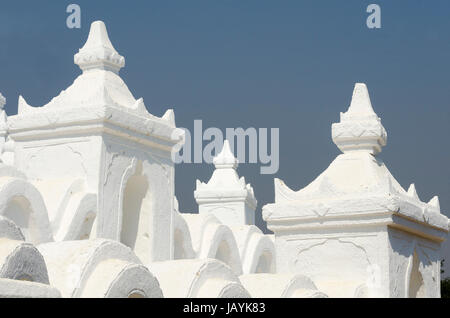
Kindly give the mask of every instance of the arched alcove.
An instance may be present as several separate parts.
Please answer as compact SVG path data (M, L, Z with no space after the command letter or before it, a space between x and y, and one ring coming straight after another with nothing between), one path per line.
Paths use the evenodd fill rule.
M272 255L270 252L266 251L261 254L258 260L257 267L256 265L255 273L271 273L272 271L272 266L273 260Z
M216 252L215 259L217 259L227 264L228 265L232 265L230 264L231 256L231 251L229 246L227 242L226 241L222 241L219 245Z
M129 294L128 298L146 298L142 293L138 291L136 291L132 292L131 294Z
M1 247L0 252L0 279L9 279L47 284L49 283L49 278L46 263L43 256L33 244L27 242L12 240L5 238L1 238L0 243Z
M13 221L22 231L26 238L28 236L28 232L31 225L30 222L32 211L30 203L26 197L22 196L15 196L9 200L7 207L5 210L4 216Z
M144 262L149 260L150 248L150 237L152 201L148 181L146 176L142 174L142 162L138 161L136 165L135 173L129 178L123 191L122 217L121 242L134 250L137 256Z
M26 240L33 243L38 244L51 241L53 240L53 235L48 216L47 210L41 194L37 188L26 180L17 178L0 178L0 215L4 216L16 224L21 230Z
M412 266L410 275L409 284L408 297L411 298L422 298L426 297L426 292L424 283L422 275L419 270L420 262L420 260L418 256L416 251L414 251L411 266Z
M186 257L186 253L184 247L184 241L183 234L180 229L175 229L174 234L174 259L185 259Z

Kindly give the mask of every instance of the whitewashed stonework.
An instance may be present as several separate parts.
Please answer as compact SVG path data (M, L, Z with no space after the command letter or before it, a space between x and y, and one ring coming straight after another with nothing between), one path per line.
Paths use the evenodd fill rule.
M92 23L87 42L73 58L82 72L69 87L44 106L32 107L20 95L17 115L8 117L3 109L7 100L0 95L0 297L329 297L439 297L439 274L440 246L448 234L448 219L441 214L437 197L426 203L420 201L413 185L405 192L376 155L386 143L386 132L373 111L365 84L356 84L351 107L332 128L333 141L344 152L312 184L297 192L292 191L279 180L275 180L275 203L264 206L264 217L274 235L264 234L254 223L257 202L252 188L236 171L238 163L227 142L214 160L215 170L208 183L198 182L194 196L199 206L199 213L182 213L174 194L175 178L171 152L183 137L176 125L173 111L168 109L162 118L149 114L142 98L136 100L118 73L126 61L113 47L102 21Z
M164 117L159 118L148 113L142 98L136 100L118 74L119 69L124 66L124 58L117 54L109 39L103 22L94 22L86 43L75 56L75 63L82 69L82 73L72 85L42 107L31 107L20 97L18 115L8 118L9 135L15 142L15 165L42 194L55 240L75 240L88 236L117 240L131 247L144 262L171 259L170 240L170 229L174 190L174 167L169 155L174 142L170 137L175 127L173 111L169 109Z
M225 140L223 148L221 152L213 161L216 169L208 183L203 183L197 179L197 188L194 195L199 206L199 214L212 214L223 223L227 225L251 225L255 223L255 219L254 215L257 203L251 185L246 183L244 177L239 178L235 169L238 167L238 161L232 154L228 140Z
M437 196L427 203L420 201L412 184L407 192L398 183L381 160L375 156L386 143L386 132L380 120L373 110L365 84L356 84L350 107L346 113L341 113L341 122L332 125L332 136L335 143L343 153L336 158L326 170L309 185L298 191L291 190L281 180L275 179L275 203L266 205L263 209L263 216L269 227L275 234L277 271L303 274L311 278L322 291L333 297L440 297L440 247L448 232L448 219L440 211Z

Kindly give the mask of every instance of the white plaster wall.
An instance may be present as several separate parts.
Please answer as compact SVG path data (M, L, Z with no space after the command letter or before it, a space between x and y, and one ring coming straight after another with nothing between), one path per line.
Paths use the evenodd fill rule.
M145 148L141 145L108 136L104 141L98 197L99 203L99 209L96 233L97 237L114 239L122 242L132 248L145 265L153 261L169 260L172 256L172 220L174 185L174 171L173 164L168 157L168 153L151 148Z
M440 297L440 244L424 238L418 237L397 229L389 228L389 259L390 297L398 297L402 298L407 297L414 298L433 297Z
M63 136L59 137L57 132L51 138L39 140L28 140L22 141L18 139L15 143L15 164L17 168L24 172L31 181L38 180L46 180L57 179L72 180L81 179L86 181L88 187L91 191L96 190L99 179L99 169L102 141L100 136L93 134L85 134L80 136L66 137Z
M215 202L213 203L205 203L199 205L199 214L207 214L209 213L215 216L221 223L229 225L233 225L248 224L245 212L245 202Z
M240 203L236 198L234 202L227 202L225 199L223 202L203 203L199 205L199 214L207 214L209 213L213 215L222 223L229 226L234 225L253 225L255 222L254 210L247 205L243 199Z
M276 237L277 273L298 273L307 276L313 280L319 290L323 291L331 297L354 297L358 287L364 284L371 285L373 268L379 268L380 273L387 273L387 262L388 248L386 231L378 229L359 229L340 231L323 229L300 234L288 233ZM382 274L377 281L377 288L371 288L371 297L387 297L388 283Z

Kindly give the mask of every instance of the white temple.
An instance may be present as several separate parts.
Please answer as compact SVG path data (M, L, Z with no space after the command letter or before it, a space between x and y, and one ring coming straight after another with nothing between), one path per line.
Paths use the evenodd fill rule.
M427 203L420 201L413 184L406 192L377 156L386 142L387 134L373 108L365 84L356 84L350 107L332 127L332 139L342 152L320 176L304 189L292 191L281 180L275 179L275 203L263 206L263 216L274 235L264 234L255 224L256 198L252 188L236 171L238 163L226 140L221 152L214 160L215 170L208 183L198 181L194 195L199 207L198 213L181 213L174 193L175 172L170 153L180 140L173 138L176 128L173 110L168 110L161 118L148 113L142 98L136 100L118 74L126 61L112 46L103 22L97 21L92 24L87 42L73 58L83 72L69 87L43 107L32 107L20 96L17 115L8 117L3 109L6 101L0 94L0 297L358 297L440 297L440 248L449 231L449 220L441 213L437 196Z

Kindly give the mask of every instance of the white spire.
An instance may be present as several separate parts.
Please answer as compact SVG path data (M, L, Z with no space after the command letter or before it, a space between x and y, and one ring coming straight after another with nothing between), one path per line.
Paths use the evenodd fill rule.
M416 190L415 185L413 182L409 187L407 193L409 196L420 201L419 197Z
M436 210L440 210L440 205L438 196L434 196L428 203L430 205L436 208L438 209Z
M386 145L387 135L385 130L381 123L381 121L373 110L366 85L362 83L356 83L354 89L351 103L347 113L341 113L340 123L336 123L332 125L332 138L334 142L342 152L363 151L371 153L375 155L381 152L381 148Z
M231 150L228 140L225 140L221 151L213 160L216 169L214 171L209 181L206 184L198 180L194 196L199 206L199 214L213 214L222 222L229 225L234 224L254 224L254 214L257 204L253 189L250 184L246 184L245 178L238 175L236 169L238 165L238 161L234 156Z
M345 116L351 116L355 117L358 116L363 117L372 116L376 116L376 115L372 107L370 98L367 87L364 83L355 83L354 89L350 106Z
M1 109L3 110L6 103L6 99L0 92L0 109Z
M0 131L1 129L2 133L0 133L1 136L4 136L4 132L7 130L6 125L7 119L6 110L5 112L4 107L6 104L6 99L0 92Z
M3 154L5 150L5 144L7 133L8 128L7 127L7 116L4 107L6 103L6 99L0 92L0 152L1 156L0 159L0 163L4 162L3 158Z
M108 70L117 73L125 64L125 60L114 48L109 39L105 24L101 21L96 21L91 24L91 26L88 38L85 44L74 57L74 62L84 71L92 69L99 69Z
M216 169L231 168L236 169L238 165L238 161L234 156L230 148L229 141L225 139L222 150L213 160L214 166L215 164Z

